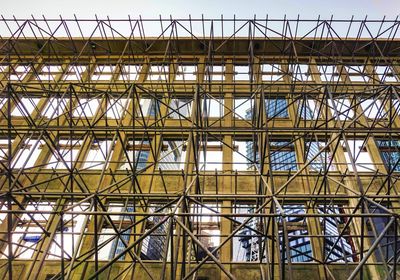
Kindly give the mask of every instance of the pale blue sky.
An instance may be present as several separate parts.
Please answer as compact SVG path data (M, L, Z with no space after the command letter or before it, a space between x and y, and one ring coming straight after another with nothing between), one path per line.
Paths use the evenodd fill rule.
M19 18L27 18L32 14L36 17L43 15L49 18L58 16L69 17L75 14L79 17L93 18L95 13L100 17L109 16L113 18L126 18L128 14L135 18L140 15L145 18L157 18L160 14L164 17L187 18L190 13L192 18L199 17L203 14L207 17L219 18L222 13L225 18L234 16L244 18L252 18L254 14L261 18L268 14L270 18L282 18L285 14L290 18L295 18L300 14L300 18L315 19L319 14L323 18L329 18L333 14L335 19L348 19L353 15L358 19L363 19L367 14L369 19L380 19L385 15L390 19L394 19L400 12L400 0L338 0L334 1L314 0L277 0L273 1L249 0L216 1L208 0L189 1L179 0L149 0L145 1L131 0L50 0L2 0L0 13L7 17L14 15Z

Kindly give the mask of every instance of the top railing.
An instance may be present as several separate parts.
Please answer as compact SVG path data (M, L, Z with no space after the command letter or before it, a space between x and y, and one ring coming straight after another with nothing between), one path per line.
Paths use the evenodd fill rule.
M215 38L257 38L308 39L340 40L355 39L390 40L400 39L399 30L400 19L388 19L384 18L375 20L351 18L347 20L337 19L290 19L256 18L251 19L225 18L214 19L208 18L168 18L148 19L139 18L111 19L107 18L85 19L71 18L67 19L59 18L48 19L44 17L38 18L33 17L28 19L8 18L0 16L0 39L24 39L28 38L43 39L55 38L86 39L92 38L101 39L138 39L145 40L149 38L171 39L182 38L188 38L208 40Z

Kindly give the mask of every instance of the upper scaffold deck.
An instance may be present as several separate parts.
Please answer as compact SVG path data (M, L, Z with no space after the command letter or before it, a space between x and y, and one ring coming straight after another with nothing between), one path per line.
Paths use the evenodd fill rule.
M162 19L98 19L94 20L82 19L11 19L1 18L0 23L0 54L4 56L8 55L25 56L45 55L86 56L94 55L105 56L118 56L122 54L149 55L188 55L275 56L280 55L298 57L316 56L325 57L399 57L400 48L399 19L389 20L385 19L377 20L329 20L271 19L267 18L261 19Z

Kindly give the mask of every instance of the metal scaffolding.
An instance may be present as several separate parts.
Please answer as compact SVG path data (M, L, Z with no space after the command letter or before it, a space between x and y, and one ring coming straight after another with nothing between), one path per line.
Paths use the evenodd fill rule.
M400 40L398 19L366 20L235 19L162 19L48 19L44 18L10 19L1 17L0 29L0 279L305 279L396 279L399 275L399 205L398 182L400 167Z

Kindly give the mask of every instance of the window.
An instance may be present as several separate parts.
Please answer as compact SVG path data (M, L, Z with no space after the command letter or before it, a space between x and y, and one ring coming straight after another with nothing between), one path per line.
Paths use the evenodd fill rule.
M252 99L240 99L235 98L234 101L234 117L239 119L246 120L251 120L252 118L252 112L254 105L254 100Z
M141 70L142 66L137 64L134 64L130 65L123 65L121 68L121 75L119 76L119 80L128 81L134 81L138 80Z
M160 226L148 236L143 240L141 251L141 256L146 260L162 260L165 251L167 235L168 223L164 223ZM162 221L163 217L156 215L152 215L147 218L145 232L149 230ZM166 207L160 204L152 204L149 208L149 213L166 213L173 208L170 207Z
M23 81L26 76L31 69L31 66L27 65L20 65L15 67L11 65L10 68L10 73L9 80L12 81Z
M386 114L381 101L379 100L369 99L365 99L361 101L361 106L363 110L366 117L372 119L380 119L385 118Z
M375 168L371 158L366 148L366 143L362 140L347 140L350 150L348 150L345 141L341 140L341 144L344 150L348 169L351 171L354 171L352 163L351 156L354 160L354 163L358 171L374 171Z
M369 78L365 73L365 66L363 65L352 65L350 66L345 66L345 68L348 74L348 76L351 82L368 82Z
M116 66L114 65L97 65L91 78L92 81L110 81L116 69Z
M330 205L322 205L318 207L318 213L323 214L328 214L333 216L320 216L320 222L321 226L324 237L324 241L325 247L324 246L325 256L328 261L335 262L350 262L357 261L356 253L355 248L350 232L350 227L344 228L345 224L347 223L348 219L347 217L339 216L345 214L345 212L342 205Z
M169 65L165 64L154 64L150 66L149 71L147 78L147 80L152 81L164 81L168 80L169 72Z
M60 116L62 114L63 114L67 104L67 100L65 98L61 98L53 97L48 102L42 114L46 117L50 119Z
M19 117L23 116L26 117L31 116L31 115L34 111L38 112L38 110L37 106L40 100L39 98L29 98L23 97L11 113L11 116Z
M81 233L84 229L85 215L79 214L73 214L65 213L63 216L63 226L60 225L57 229L49 251L48 259L60 259L62 257L68 260L72 259L75 251L79 249L78 246L79 237ZM90 212L90 204L86 203L81 203L77 206L74 207L69 211L74 212ZM63 251L61 245L63 241ZM66 206L72 206L71 203Z
M5 211L9 210L8 209L8 206L7 201L3 199L4 200L0 200L0 225L2 224L4 220L7 216L7 213ZM1 212L2 210L3 212Z
M396 224L392 223L384 234L384 230L388 224L391 218L391 214L383 209L374 204L368 202L369 205L368 208L370 214L375 215L369 219L365 219L367 229L369 238L372 245L378 236L380 236L383 232L383 238L379 241L378 245L380 249L374 251L376 258L378 262L384 262L392 259L395 255L394 253L397 246L397 251L400 245L400 242L397 236L396 240ZM385 202L383 206L389 209L393 209L393 207Z
M92 99L80 98L78 99L75 107L73 110L73 114L72 112L73 117L82 118L89 118L94 116L100 104L100 100L98 99Z
M388 113L388 119L389 117L391 118L395 115L397 114L400 115L400 103L398 98L397 100L395 96L394 98L387 101L386 104L390 106L392 109L390 110L389 108Z
M101 230L101 231L98 237L98 259L101 260L108 260L113 258L115 254L112 250L113 245L115 241L115 237L116 233L114 229L110 226L105 225Z
M58 146L56 151L53 151L53 155L52 155L50 160L46 167L46 168L63 169L68 169L72 168L73 165L78 154L80 148L82 144L82 140L59 140Z
M280 64L261 64L261 67L262 81L272 82L283 81L284 73L282 69L282 65Z
M192 101L193 100L187 99L172 99L169 105L169 117L173 119L180 119L189 118L191 117Z
M354 116L354 112L350 104L350 101L346 99L334 99L333 104L331 100L327 100L332 114L334 118L341 120L348 120L353 118Z
M207 65L206 68L206 80L211 82L214 81L218 82L226 80L225 79L225 65Z
M134 219L134 217L133 216L125 215L120 215L122 216L117 216L120 220L118 224L118 228L122 227L123 232L125 232L120 235L120 237L115 240L111 249L110 252L109 258L111 259L116 256L123 252L125 250L129 243L130 235L132 232L132 228L128 227L133 223ZM120 212L126 211L124 212L130 213L134 212L134 206L130 205L129 205L120 210ZM125 255L124 255L119 258L119 260L123 260L125 259Z
M260 260L261 254L264 261L263 249L260 245L265 239L262 233L261 235L258 230L259 226L259 217L253 217L232 239L232 261L237 262L255 262ZM241 204L235 204L233 209L235 214L250 214L254 213L255 209L255 205ZM245 216L234 217L233 227L235 228L249 218Z
M184 164L186 153L186 148L182 141L177 141L169 140L167 141L163 141L162 149L160 154L158 167L163 170L180 170L184 168Z
M301 119L308 120L314 120L318 119L319 115L321 114L320 109L317 105L316 101L307 98L307 99L300 100L298 103L298 115Z
M400 171L400 141L398 140L385 140L381 139L383 140L377 140L376 142L381 155L383 161L385 165L389 172L394 171Z
M207 141L209 142L204 142L200 144L200 152L198 156L199 164L199 170L210 170L208 171L215 170L222 170L222 142L216 141Z
M237 81L251 81L251 69L249 65L234 65L234 80Z
M293 81L296 82L305 82L310 81L312 80L312 76L310 74L309 65L305 64L295 64L290 66L292 74Z
M318 65L317 67L320 74L321 80L323 82L339 82L340 80L340 76L335 65Z
M64 80L67 81L81 81L83 77L82 77L86 70L87 70L87 66L85 65L70 65L68 68L68 70L64 76Z
M176 80L179 81L196 81L197 79L197 66L195 65L178 65L176 75Z
M138 116L141 117L142 117L142 113L144 118L145 117L161 118L161 113L160 109L161 105L161 101L155 98L149 99L151 98L141 98L140 101L141 112L139 112Z
M224 101L223 99L205 98L201 100L201 107L202 117L222 117L224 113Z
M38 74L37 79L41 81L55 81L56 76L58 75L62 75L63 71L61 65L44 65L41 70Z
M287 102L285 98L277 98L271 99L273 98L269 98L265 100L266 104L266 113L267 117L272 118L286 118L288 117L288 113L287 108L288 107Z
M85 168L92 169L97 169L95 170L103 169L107 158L111 158L113 150L112 140L105 140L101 141L97 140L94 140L94 141L91 148L90 149L83 167Z
M12 164L12 168L17 169L25 168L30 168L34 166L40 154L41 150L41 146L42 146L44 142L40 140L38 140L28 139L18 151L14 158L13 159Z
M253 141L245 141L235 140L233 143L234 146L232 147L233 153L233 169L236 170L240 170L238 171L244 170L255 169L254 165L255 163L253 160L253 146L249 147L250 144L253 145Z
M0 162L7 164L8 159L9 145L9 140L7 139L0 139ZM11 139L11 144L14 140L15 139Z
M134 216L126 215L113 215L113 213L120 212L124 212L131 213L135 211L133 205L129 205L125 206L121 204L115 203L110 203L107 210L111 214L110 219L106 219L102 229L98 240L98 244L99 248L98 255L99 260L109 260L113 258L118 255L126 249L126 245L129 244L129 240L133 229L129 227L134 223ZM115 228L119 229L122 233L119 238L116 231L110 223L110 220L113 224ZM123 261L125 258L125 254L118 259Z
M137 115L139 118L143 117L147 117L149 116L150 108L152 105L152 99L148 98L141 98L139 104L140 102L140 110L137 110ZM134 100L135 102L137 101L135 100Z
M330 153L329 148L324 149L326 146L326 142L316 141L309 141L305 143L306 147L305 152L305 157L307 162L310 162L309 166L310 170L315 171L324 171L329 170L331 171L336 169L334 161Z
M280 140L278 141L270 141L270 160L265 159L264 163L268 164L271 163L271 170L276 171L292 171L297 170L296 156L295 155L294 144L287 141ZM246 159L249 160L248 164L248 168L253 170L257 167L260 168L260 155L255 141L246 141ZM268 157L268 154L265 155Z
M274 171L292 171L297 169L295 152L294 149L294 144L288 141L271 141L270 144L270 155L271 169Z
M246 157L249 161L247 165L247 168L250 170L255 170L257 166L259 169L260 167L260 157L256 142L257 141L246 141ZM239 148L240 150L240 145Z
M375 72L378 76L380 82L397 82L397 76L394 72L391 66L376 66L375 68Z
M124 158L123 163L120 168L121 169L135 170L139 171L143 169L147 166L149 155L151 151L151 147L149 142L147 141L128 141L128 144L126 148L127 151L125 155L124 153Z
M46 228L47 223L50 216L50 214L44 214L39 211L52 211L54 207L54 203L44 202L31 202L23 209L17 209L21 210L25 210L30 212L30 214L24 213L18 221L15 230L12 234L12 241L14 244L12 245L13 257L21 259L28 259L32 258L36 247L38 243L42 240L44 236L44 232L41 228ZM1 258L7 257L8 253L8 245L6 245Z
M312 261L312 252L310 239L308 233L306 218L302 216L292 216L296 215L306 214L305 213L304 205L283 205L282 208L286 218L278 217L278 222L280 241L280 250L284 252L284 259L287 263L288 256L287 255L287 248L290 253L291 262L308 262ZM284 229L283 219L285 219L287 227L285 232ZM286 241L285 234L287 233L288 245ZM280 213L279 208L276 212Z
M128 109L129 103L131 101L125 98L109 98L107 101L107 108L106 117L112 119L121 119Z
M220 236L221 232L220 227L220 217L215 215L220 213L220 209L219 205L206 203L202 205L198 204L192 204L190 207L190 213L193 214L193 219L192 223L194 231L196 232L196 236L205 248L210 252L214 250L220 243ZM197 247L197 253L196 255L197 259L201 260L208 256L201 247L196 244L195 247ZM213 254L217 258L219 257L217 251ZM195 214L200 214L198 216Z
M0 110L2 110L4 105L8 104L7 99L5 98L0 98ZM6 106L5 108L7 108Z

